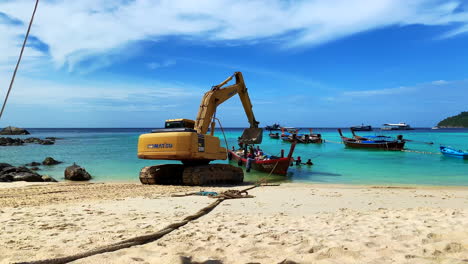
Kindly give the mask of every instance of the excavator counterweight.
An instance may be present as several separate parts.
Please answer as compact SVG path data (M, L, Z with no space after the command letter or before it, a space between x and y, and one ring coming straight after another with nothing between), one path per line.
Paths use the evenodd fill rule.
M221 83L215 86L203 96L196 120L184 119L176 119L166 120L164 129L155 129L151 133L140 135L138 143L138 157L142 159L163 160L178 160L183 164L167 164L144 167L140 173L140 181L144 184L171 184L202 185L219 183L223 182L230 183L238 183L243 181L243 172L241 168L226 164L208 164L213 160L227 160L227 150L221 146L219 138L214 135L216 110L219 105L238 93L250 125L239 138L239 142L246 144L259 144L262 140L263 130L258 127L259 122L255 119L252 109L252 105L241 72L236 72ZM234 78L235 84L224 86Z

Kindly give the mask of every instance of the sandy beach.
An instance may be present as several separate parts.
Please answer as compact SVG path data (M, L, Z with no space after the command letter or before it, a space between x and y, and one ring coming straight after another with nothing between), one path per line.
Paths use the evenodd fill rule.
M468 263L468 187L414 187L299 184L295 183L255 188L249 192L254 198L225 200L208 214L151 243L80 259L72 263L451 263ZM228 189L242 189L250 186L220 187L146 186L131 183L51 184L1 183L0 188L0 219L1 223L0 242L0 263L12 263L68 256L137 236L153 233L172 223L176 222L210 204L214 199L201 196L171 197L171 195L203 190L221 192Z

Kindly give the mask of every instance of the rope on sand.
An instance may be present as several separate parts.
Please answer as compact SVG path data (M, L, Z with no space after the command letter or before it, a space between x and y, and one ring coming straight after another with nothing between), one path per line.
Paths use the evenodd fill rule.
M424 154L439 155L441 155L441 153L429 152L422 151L408 150L404 149L400 151L404 152L417 153Z
M203 208L194 214L186 217L181 221L169 225L157 232L150 234L132 238L116 243L101 247L81 253L65 257L47 259L35 261L19 262L16 264L62 264L95 255L110 252L116 251L121 249L144 244L157 240L177 229L209 213L221 203L225 200L229 199L252 198L255 196L249 195L247 191L260 186L273 186L269 185L257 184L243 190L228 190L221 193L216 196L208 196L216 199L213 203Z

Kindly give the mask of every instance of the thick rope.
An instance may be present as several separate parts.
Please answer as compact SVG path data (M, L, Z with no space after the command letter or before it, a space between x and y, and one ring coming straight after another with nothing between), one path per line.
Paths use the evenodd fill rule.
M0 120L2 116L8 100L10 92L11 92L16 75L17 71L23 55L24 50L30 31L34 18L36 11L38 6L39 0L36 0L35 6L32 14L28 28L24 40L20 53L16 66L14 70L12 78L6 95L0 113Z
M439 155L443 154L442 153L428 152L423 151L419 151L411 150L404 149L400 151L404 152L417 153L424 154Z
M209 213L222 202L227 199L250 198L254 197L246 192L261 185L256 185L251 187L241 190L228 190L222 193L217 196L213 196L213 198L217 198L214 202L198 211L197 213L186 217L181 221L169 225L155 233L132 238L113 244L105 246L95 249L66 257L54 258L36 261L20 262L16 264L62 264L99 254L116 251L121 249L144 244L157 240L192 221L197 219Z
M324 140L324 142L327 142L339 144L343 144L343 142L339 142L333 141L326 139L328 140Z

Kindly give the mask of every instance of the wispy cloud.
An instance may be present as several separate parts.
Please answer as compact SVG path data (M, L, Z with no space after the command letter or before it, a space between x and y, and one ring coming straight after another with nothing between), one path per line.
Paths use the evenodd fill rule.
M160 68L169 67L175 65L176 65L176 60L166 60L162 62L152 62L147 64L147 67L152 70L154 70Z
M468 32L468 12L461 8L463 2L459 0L448 1L436 0L382 0L376 1L356 0L302 1L262 0L204 0L200 1L184 0L177 1L115 0L89 0L73 1L58 0L54 1L41 1L31 34L48 46L46 51L36 48L27 51L28 56L45 56L59 67L68 64L72 66L95 55L108 54L110 50L129 45L135 45L142 40L157 40L171 36L181 36L216 43L246 43L272 41L286 47L317 45L364 31L390 26L423 25L451 25L455 28L443 36L451 37ZM0 38L0 62L10 61L12 55L16 55L15 49L18 45L18 37L23 35L32 10L32 3L28 0L0 2L0 29L1 33Z
M341 96L350 97L366 97L384 95L394 95L398 94L407 93L415 90L417 88L413 87L398 87L396 88L379 89L373 90L352 91L343 92Z

